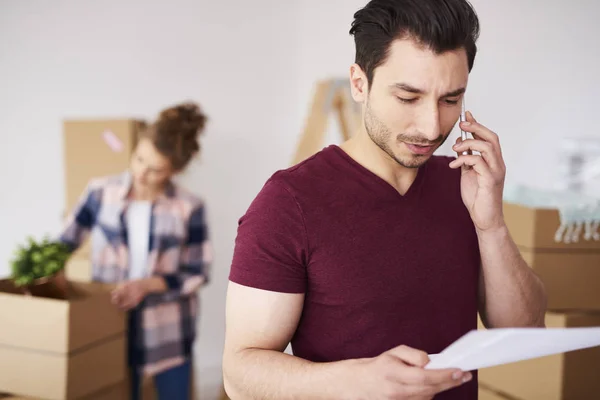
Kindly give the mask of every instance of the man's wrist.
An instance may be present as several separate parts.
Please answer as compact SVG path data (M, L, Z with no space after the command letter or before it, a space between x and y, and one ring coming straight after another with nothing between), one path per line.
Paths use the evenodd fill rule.
M478 229L476 230L478 237L482 240L492 239L495 240L503 238L509 236L510 233L508 227L504 221L502 223L496 226L485 229Z
M335 393L331 393L338 398L348 400L361 400L362 396L353 384L357 382L357 377L359 377L363 370L365 365L370 359L350 359L335 363L337 366L338 371L337 376L332 377L337 384L336 386Z

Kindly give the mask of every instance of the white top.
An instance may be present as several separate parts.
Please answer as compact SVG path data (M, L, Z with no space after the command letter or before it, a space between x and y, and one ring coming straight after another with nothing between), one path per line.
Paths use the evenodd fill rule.
M147 264L149 249L150 231L150 227L152 204L150 201L134 201L128 204L126 219L128 235L129 271L129 279L133 280L145 278L147 273Z

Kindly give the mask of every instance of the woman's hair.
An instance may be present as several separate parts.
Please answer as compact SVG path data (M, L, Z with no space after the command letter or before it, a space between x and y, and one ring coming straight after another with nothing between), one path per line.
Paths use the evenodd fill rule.
M142 130L141 136L150 139L160 153L170 160L173 168L177 171L183 170L194 156L200 151L199 135L203 133L207 119L206 115L202 112L198 104L191 102L185 102L168 108L161 111L157 120L153 124Z

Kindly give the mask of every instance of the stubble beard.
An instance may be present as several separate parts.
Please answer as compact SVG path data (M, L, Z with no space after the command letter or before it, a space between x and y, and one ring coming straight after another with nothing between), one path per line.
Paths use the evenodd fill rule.
M367 101L365 115L365 128L368 135L371 140L394 161L403 167L408 168L419 168L429 160L430 156L426 155L411 154L410 156L401 158L394 153L393 149L389 145L392 134L391 130L375 115L370 107L370 102ZM399 134L395 137L397 142L407 142L412 144L435 145L439 148L445 141L448 137L450 132L432 142L421 138L403 134Z

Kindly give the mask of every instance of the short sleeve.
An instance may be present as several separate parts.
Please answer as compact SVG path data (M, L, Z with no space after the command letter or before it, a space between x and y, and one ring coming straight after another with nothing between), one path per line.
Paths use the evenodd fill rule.
M304 293L307 286L306 266L307 262L307 236L302 212L296 200L283 184L271 179L264 186L252 203L247 211L239 220L232 264L229 277L230 281L246 286L270 291L288 293Z

